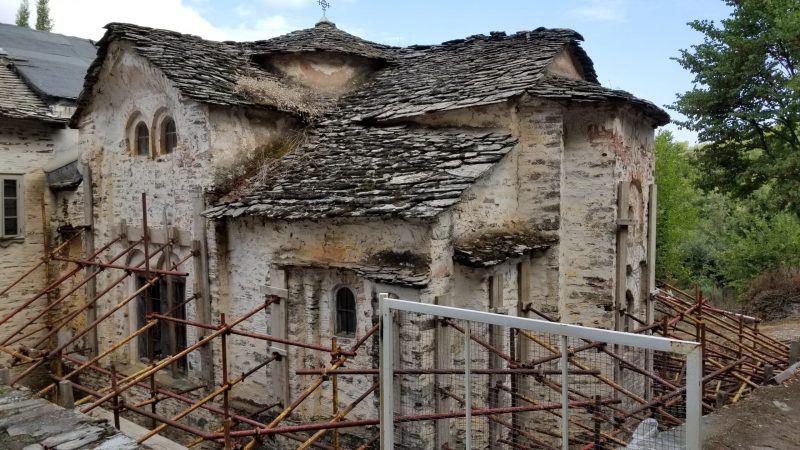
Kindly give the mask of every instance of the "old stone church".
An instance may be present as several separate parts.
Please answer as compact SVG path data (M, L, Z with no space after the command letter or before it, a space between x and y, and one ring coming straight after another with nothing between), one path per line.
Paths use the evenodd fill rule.
M324 20L313 27L268 40L244 43L207 41L190 35L120 23L108 24L70 125L79 130L80 159L92 170L90 188L59 192L53 222L61 226L91 227L91 249L113 242L112 253L136 246L126 264L137 264L171 237L173 246L152 265L190 273L183 282L170 284L172 304L189 299L180 315L191 320L217 324L222 313L235 318L264 302L266 294L285 292L286 300L271 306L269 320L248 320L244 325L250 330L328 346L332 337L347 347L374 326L378 292L409 300L527 316L529 305L569 323L623 330L622 309L645 319L650 264L654 129L670 120L663 110L626 92L602 87L576 31L539 28L512 34L496 32L430 45L392 47L365 41ZM293 368L325 365L325 359L312 351L249 378L233 390L233 397L252 406L289 401L304 386L287 374ZM133 302L100 326L96 338L101 351L144 324L144 302ZM178 385L219 376L219 354L210 349L192 352L168 382ZM280 349L232 336L231 366L242 372ZM120 367L141 368L148 342L134 339L116 355ZM98 307L98 315L138 289L143 280L133 276ZM142 193L146 193L151 248L141 248ZM175 346L186 347L208 331L179 327ZM323 397L302 407L300 414L316 418L325 406ZM112 282L112 274L100 274L96 290ZM174 264L199 251L199 263ZM353 414L361 418L374 413L367 408ZM88 191L92 202L77 197ZM369 367L369 354L359 361Z

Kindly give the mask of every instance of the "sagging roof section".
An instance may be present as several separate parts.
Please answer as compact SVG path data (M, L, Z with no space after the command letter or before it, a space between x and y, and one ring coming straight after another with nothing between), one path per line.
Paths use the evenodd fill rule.
M88 40L4 24L0 24L0 51L14 66L16 71L31 89L45 101L49 103L64 102L72 106L80 94L86 69L95 58L96 50L92 42Z
M452 129L428 129L406 126L372 127L340 122L330 122L316 128L300 147L277 161L262 182L254 185L239 200L211 208L205 214L211 218L234 217L249 215L289 220L337 217L389 216L422 218L431 217L458 202L462 192L513 148L517 141L507 133L500 132Z

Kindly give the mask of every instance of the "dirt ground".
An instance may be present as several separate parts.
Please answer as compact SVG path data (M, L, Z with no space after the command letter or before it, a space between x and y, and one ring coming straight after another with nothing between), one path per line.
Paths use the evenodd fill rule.
M766 386L757 390L738 403L724 407L707 417L704 426L704 449L709 450L736 449L759 450L785 450L800 449L800 381L796 374L794 379L781 386ZM764 323L759 330L782 341L789 341L800 337L800 320L794 319Z
M800 338L800 318L796 318L792 319L786 319L762 323L759 327L759 331L764 333L776 339L783 341L790 341L794 339Z

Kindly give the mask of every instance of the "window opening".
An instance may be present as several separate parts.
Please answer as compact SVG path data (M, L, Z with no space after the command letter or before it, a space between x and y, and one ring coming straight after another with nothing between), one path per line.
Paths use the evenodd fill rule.
M173 152L177 145L177 132L175 123L173 119L169 118L165 122L163 126L163 130L162 141L163 142L162 149L162 153L169 153Z
M20 201L21 193L21 177L2 177L2 185L0 185L0 197L2 197L2 210L0 210L2 220L0 230L0 237L18 237L21 233Z
M167 339L170 322L161 319L158 326L154 327L153 350L153 356L156 361L169 355L179 352L187 347L186 325L175 323L175 334L176 348L172 349ZM151 303L151 312L160 314L167 314L169 310L167 302L167 294L168 284L166 278L162 278L146 290L149 295L149 299ZM137 326L140 328L146 325L148 312L145 291L137 297ZM179 305L185 301L185 283L183 279L173 278L172 283L174 304ZM149 333L145 332L138 336L138 355L141 361L146 361L149 357L150 342ZM171 316L180 319L186 319L185 305L180 305ZM187 359L185 356L178 360L177 364L180 371L185 374L188 368ZM139 276L137 280L137 290L147 283L146 278Z
M344 287L336 290L335 301L335 334L343 336L354 336L356 331L356 308L355 295L351 289Z
M141 156L149 156L149 131L146 124L143 122L139 122L136 127L135 132L135 137L136 153Z

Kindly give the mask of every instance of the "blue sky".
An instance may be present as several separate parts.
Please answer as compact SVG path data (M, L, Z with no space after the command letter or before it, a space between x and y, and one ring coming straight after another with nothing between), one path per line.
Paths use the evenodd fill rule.
M573 28L585 37L583 45L593 60L601 82L605 86L627 90L660 106L672 103L676 94L691 88L692 76L669 58L678 56L679 50L701 41L701 35L689 29L686 23L695 19L721 20L730 14L730 8L721 0L490 0L327 0L332 4L327 16L342 29L370 40L394 45L429 44L491 31L513 32L541 27ZM102 25L112 21L122 21L192 33L211 39L255 40L271 37L296 29L313 26L323 13L315 0L50 0L56 32L95 39L103 35ZM20 0L0 0L0 22L11 22ZM694 142L695 134L670 126L678 138Z

